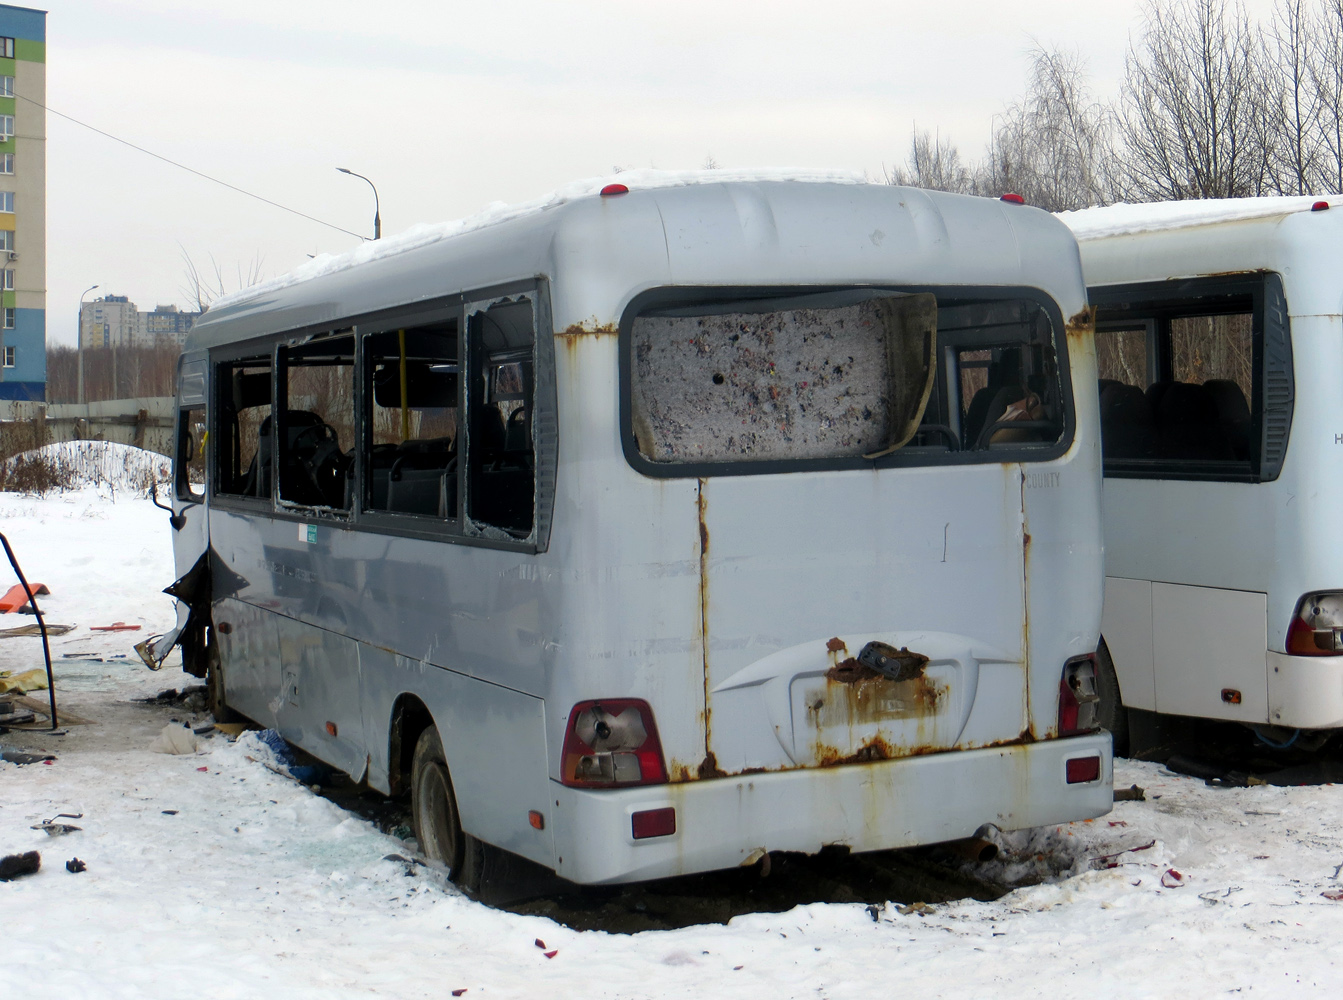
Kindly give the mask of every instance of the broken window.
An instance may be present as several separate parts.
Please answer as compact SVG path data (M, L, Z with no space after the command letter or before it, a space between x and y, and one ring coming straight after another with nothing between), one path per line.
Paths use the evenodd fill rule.
M1256 275L1240 279L1202 279L1171 285L1112 286L1094 291L1099 305L1097 334L1103 450L1107 474L1169 478L1257 478L1264 474L1263 455L1272 469L1281 462L1291 410L1290 346L1283 307L1271 310L1279 319L1266 323L1265 301L1280 301L1281 292L1277 277ZM1263 373L1256 382L1256 364L1263 364ZM1276 387L1268 399L1264 386Z
M214 491L219 494L264 498L271 498L273 466L269 444L269 423L272 406L272 362L268 356L222 363L217 366L215 381L218 402L215 435L216 474ZM262 448L262 425L268 429L265 437L266 447Z
M458 500L458 437L459 376L457 320L451 320L376 333L365 338L365 389L369 447L364 501L366 510L448 519L456 519Z
M532 532L535 503L535 451L533 437L536 337L533 301L529 298L495 304L470 314L468 331L470 359L467 514L473 528L488 536L525 538Z
M176 488L178 499L189 501L203 500L205 479L205 449L207 441L205 407L180 408L177 436Z
M276 430L267 422L259 429L263 442L273 435L278 444L279 496L284 503L349 510L354 478L354 339L350 335L322 337L300 346L281 350L284 408Z
M631 332L631 414L634 440L645 459L660 463L738 462L876 457L903 447L916 432L933 386L936 367L937 306L934 296L858 292L791 301L775 300L647 311L633 320Z
M651 462L669 464L818 460L845 465L869 460L922 465L948 453L1056 448L1064 437L1066 398L1053 334L1058 325L1042 300L1015 297L1002 299L864 289L799 297L644 310L631 324L629 348L631 437L640 455Z

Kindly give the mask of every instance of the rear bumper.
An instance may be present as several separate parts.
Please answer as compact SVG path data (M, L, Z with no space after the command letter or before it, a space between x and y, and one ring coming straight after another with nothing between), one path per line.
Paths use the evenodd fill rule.
M941 842L969 836L987 822L1007 831L1102 816L1113 808L1112 738L1104 732L1080 737L991 749L956 751L890 761L748 775L632 789L585 791L554 784L556 873L573 881L592 884L643 880L738 866L760 850L814 853L827 845L845 845L857 852ZM676 809L676 832L669 836L634 841L630 824L633 812L670 807ZM1065 771L1068 758L1100 756L1100 780L1084 784L1067 785Z
M1267 721L1273 724L1292 728L1319 729L1343 727L1343 656L1296 656L1268 651L1267 662L1269 717Z

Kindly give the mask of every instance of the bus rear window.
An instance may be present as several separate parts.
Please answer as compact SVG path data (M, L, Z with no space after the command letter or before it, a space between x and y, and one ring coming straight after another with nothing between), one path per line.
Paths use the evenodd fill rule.
M1005 449L1053 450L1063 440L1065 401L1050 313L1041 302L1027 298L961 299L927 293L856 289L800 296L644 309L629 323L627 348L629 432L640 461L662 466L731 465L734 471L778 470L781 462L849 466L884 461L921 465L955 453L957 461L975 460L965 452L1000 452Z

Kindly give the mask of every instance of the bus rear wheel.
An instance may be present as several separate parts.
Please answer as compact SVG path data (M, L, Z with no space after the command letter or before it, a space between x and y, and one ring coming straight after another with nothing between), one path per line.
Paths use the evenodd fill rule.
M1097 720L1100 727L1109 731L1113 738L1113 751L1116 756L1127 756L1129 752L1129 728L1128 709L1124 706L1117 677L1107 645L1102 638L1096 653L1096 688L1100 697Z
M435 726L430 726L419 735L412 760L411 785L412 826L421 851L429 859L442 862L447 866L451 880L465 891L474 892L478 887L480 866L481 844L462 830L454 792L440 736Z

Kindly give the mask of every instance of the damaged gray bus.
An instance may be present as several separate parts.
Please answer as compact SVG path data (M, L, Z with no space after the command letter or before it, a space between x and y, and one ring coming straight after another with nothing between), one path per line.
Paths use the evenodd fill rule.
M208 679L214 703L276 728L292 743L386 794L409 793L419 846L469 888L480 881L487 851L513 852L580 884L631 881L747 864L771 851L872 850L965 838L987 823L1006 830L1098 816L1111 808L1110 737L1095 728L1093 663L1101 614L1102 566L1095 358L1076 243L1047 213L1008 203L858 183L707 177L696 182L647 176L473 226L363 249L212 307L191 333L181 362L175 536L185 669ZM203 489L185 471L198 453L207 469Z

